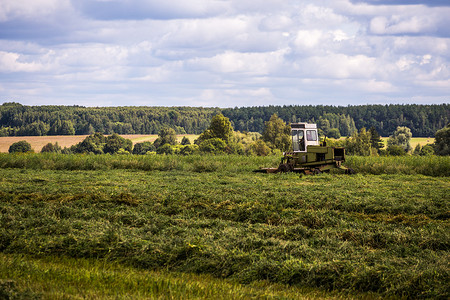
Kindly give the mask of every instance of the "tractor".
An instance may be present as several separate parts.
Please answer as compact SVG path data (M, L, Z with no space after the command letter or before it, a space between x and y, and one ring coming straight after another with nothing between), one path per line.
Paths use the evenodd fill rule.
M353 170L342 165L345 160L345 148L326 146L326 139L322 142L319 141L318 133L316 124L302 123L291 123L291 129L292 147L291 151L284 153L278 168L261 168L258 172L274 173L283 172L281 173L292 172L296 172L306 174L318 174L324 172L328 172L332 169L338 168L344 170L346 174L354 174Z

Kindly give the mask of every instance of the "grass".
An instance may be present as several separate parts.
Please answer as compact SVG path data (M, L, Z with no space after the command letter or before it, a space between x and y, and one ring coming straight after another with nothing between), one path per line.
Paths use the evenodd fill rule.
M225 155L193 155L189 156L173 155L90 155L42 153L12 154L0 153L0 168L24 168L50 170L102 170L127 169L151 171L156 170L177 170L199 172L209 172L220 171L237 172L241 171L250 172L261 167L277 167L280 161L280 156L257 157L253 156ZM347 156L346 165L363 174L419 174L431 176L450 176L450 156L429 156L425 157L415 156L391 157L365 157Z
M273 297L297 298L298 294L314 298L319 295L366 297L448 298L450 228L448 220L450 212L448 193L450 185L447 177L433 177L415 174L359 174L352 176L332 174L300 177L296 174L271 174L251 173L252 169L272 162L275 158L227 156L195 157L158 156L163 167L167 163L171 168L156 168L146 171L139 169L39 169L36 162L24 168L0 168L0 247L2 266L1 279L14 279L20 291L39 294L54 288L41 287L43 282L67 278L67 283L55 284L58 295L71 294L70 289L79 290L76 277L92 272L83 270L105 265L104 275L91 274L92 295L100 298L119 293L140 297L133 287L119 287L125 276L129 276L131 282L157 274L163 278L173 276L173 295L168 284L161 295L149 288L150 297L182 297L183 293L195 297L216 297L215 290L236 289L236 294L222 294L231 298L271 298L267 291L277 290ZM36 277L27 281L28 272L11 274L22 261L26 265L39 265ZM75 278L64 275L46 277L45 270L64 269ZM92 165L91 156L80 156L81 165ZM102 276L115 279L118 283L104 284ZM195 286L201 283L206 285L200 295ZM193 288L185 286L186 278L192 278ZM27 291L24 282L30 282L31 291ZM113 270L124 268L123 276ZM25 157L37 160L37 154ZM54 261L62 267L48 265ZM107 162L108 156L97 156Z
M100 299L231 299L321 299L338 298L340 296L314 289L304 289L278 284L272 284L262 281L248 285L244 285L228 280L221 280L208 275L191 274L161 271L153 271L138 269L114 262L94 259L78 259L52 256L37 259L29 256L5 254L0 254L0 275L4 278L14 278L13 287L8 290L3 289L5 293L20 295L28 299L39 298L46 299L91 298ZM375 298L374 295L367 294L367 297Z

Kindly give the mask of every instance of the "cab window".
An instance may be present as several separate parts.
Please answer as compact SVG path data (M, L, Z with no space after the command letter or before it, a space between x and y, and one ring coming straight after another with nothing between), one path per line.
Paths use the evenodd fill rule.
M306 136L308 141L317 141L317 134L316 130L307 130L306 132Z

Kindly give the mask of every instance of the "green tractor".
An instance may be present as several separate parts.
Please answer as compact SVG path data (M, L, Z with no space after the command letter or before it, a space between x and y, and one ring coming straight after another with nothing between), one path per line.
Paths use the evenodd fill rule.
M300 123L292 123L291 128L292 148L290 152L285 152L280 164L277 168L264 168L257 171L262 172L273 173L284 172L296 172L306 174L318 174L324 172L328 172L332 169L338 168L344 170L346 174L352 174L355 172L350 168L345 167L341 164L345 161L345 148L339 147L331 147L326 145L326 140L321 143L319 141L316 124Z

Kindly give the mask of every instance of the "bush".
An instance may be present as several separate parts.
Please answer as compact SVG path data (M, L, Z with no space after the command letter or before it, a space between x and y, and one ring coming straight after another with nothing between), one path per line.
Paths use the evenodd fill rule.
M188 138L185 136L182 138L181 145L190 145L191 143L189 139L190 138Z
M155 146L150 142L146 141L146 142L137 143L134 145L133 152L131 153L139 155L144 155L148 152L150 151L151 152L156 150Z
M190 145L185 145L185 146L181 148L180 154L185 155L191 155L197 152L198 152L198 145L194 145L188 144Z
M397 156L401 156L406 155L406 153L403 147L399 145L391 145L387 147L387 151L388 155Z
M31 152L33 151L31 146L27 141L23 140L12 144L9 148L9 153L22 153Z
M58 144L57 141L55 144L49 143L44 146L43 147L41 151L43 153L50 153L48 152L57 153L61 153L62 149L61 148Z
M159 147L156 151L157 154L173 154L174 152L174 151L171 145L169 144L164 144L164 145Z
M224 153L225 150L227 146L225 142L222 139L218 138L213 138L202 141L199 146L199 150L203 152L209 153L213 153L217 154Z
M271 149L270 148L263 140L259 139L251 144L249 148L249 153L254 154L260 156L266 156L270 154L271 153Z
M117 153L121 149L125 151L130 152L132 151L132 144L131 140L127 139L124 138L116 134L112 134L112 135L106 138L106 143L103 150L105 154L106 153L113 154Z

